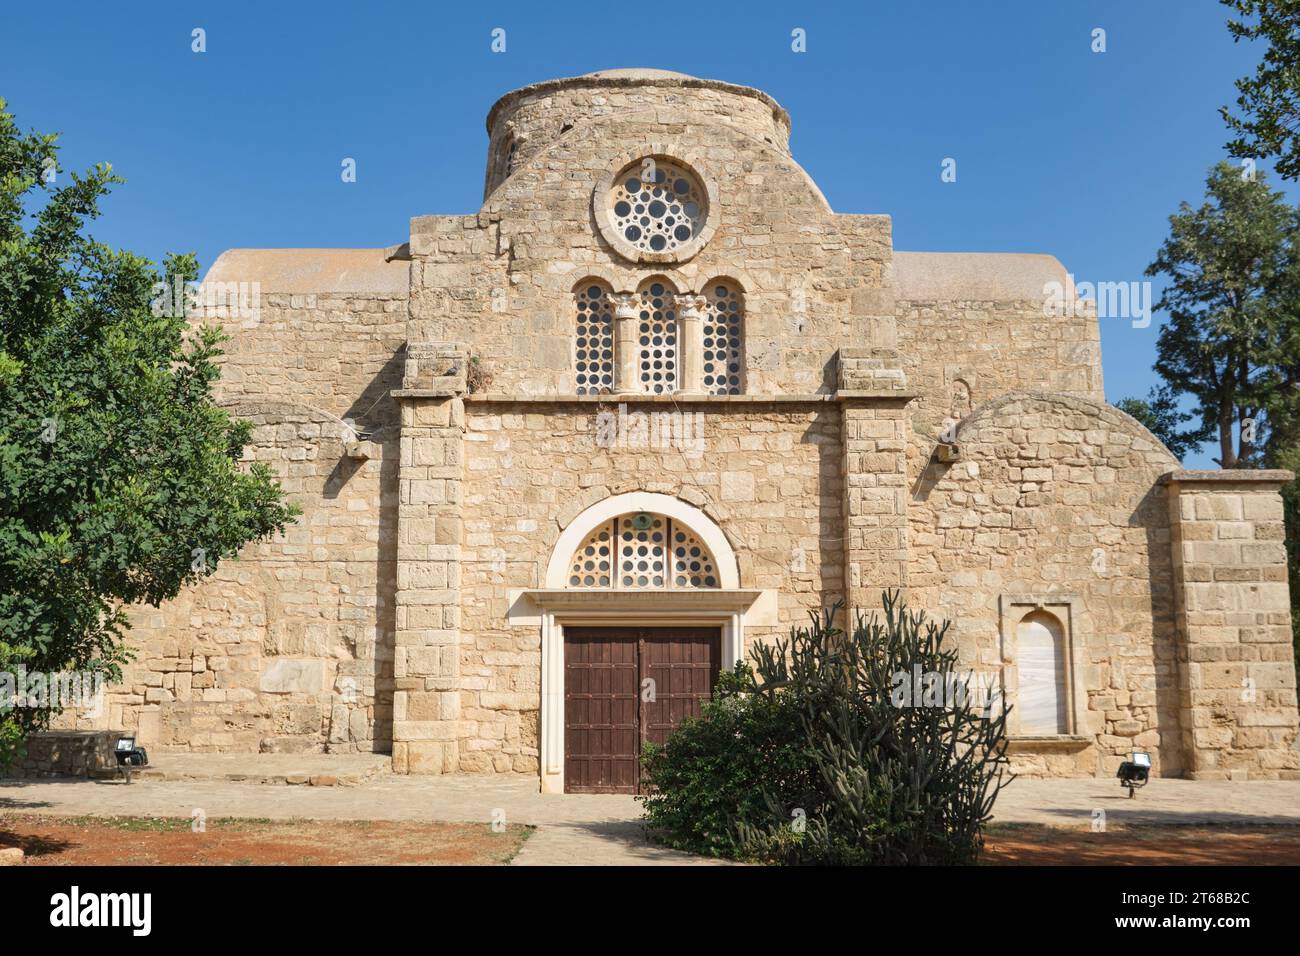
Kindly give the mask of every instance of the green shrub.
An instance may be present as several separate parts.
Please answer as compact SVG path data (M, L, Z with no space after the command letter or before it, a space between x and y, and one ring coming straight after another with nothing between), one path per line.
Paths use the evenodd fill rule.
M882 614L857 621L850 636L833 625L834 609L812 616L812 627L792 629L789 639L753 648L753 667L740 667L726 680L699 720L689 721L647 757L648 778L655 791L645 799L648 828L663 842L682 849L782 864L967 864L977 860L995 796L1006 782L1005 711L996 702L986 707L957 666L957 651L944 646L948 628L907 609L895 593L885 593ZM911 704L908 693L917 670L940 688L962 690Z
M647 792L639 798L643 802L645 827L653 838L667 846L711 856L736 857L741 855L739 823L767 818L766 791L795 806L811 792L816 768L802 746L800 724L787 698L749 693L754 678L748 665L741 663L731 672L720 675L713 700L705 704L701 718L687 720L672 734L670 748L647 744L642 758Z

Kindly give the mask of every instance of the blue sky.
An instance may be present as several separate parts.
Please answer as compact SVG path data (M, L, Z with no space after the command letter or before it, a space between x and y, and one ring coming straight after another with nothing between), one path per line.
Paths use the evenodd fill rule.
M1227 9L1212 0L861 3L694 3L679 8L626 3L223 2L18 4L10 1L0 22L0 90L23 127L63 133L65 169L107 160L128 180L107 203L94 233L102 240L159 259L166 251L197 251L205 267L226 247L381 246L403 242L413 214L473 212L481 203L487 110L502 92L542 79L630 65L663 68L755 86L772 94L793 117L792 149L838 212L891 213L899 250L1042 252L1056 255L1080 281L1140 281L1180 200L1200 202L1207 167L1224 156L1225 130L1216 110L1234 98L1232 81L1252 70L1261 50L1232 42L1224 26ZM1144 330L1116 318L1102 322L1107 398L1146 394L1160 315ZM939 166L945 157L957 159L957 182L942 183ZM357 182L340 181L343 157L357 160ZM506 30L506 53L490 52L491 30ZM191 52L191 30L206 30L207 53ZM791 52L791 30L806 30L807 53ZM1106 53L1091 52L1092 30L1106 30Z

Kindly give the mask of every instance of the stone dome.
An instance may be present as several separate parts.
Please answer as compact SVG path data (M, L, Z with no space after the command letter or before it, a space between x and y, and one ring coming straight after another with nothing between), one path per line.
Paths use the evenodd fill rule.
M575 125L593 118L609 118L663 109L695 111L704 122L732 125L788 154L790 120L786 111L769 94L751 87L656 68L638 67L606 69L577 76L546 80L507 92L492 106L487 118L489 143L485 196L508 177L518 164L555 141Z

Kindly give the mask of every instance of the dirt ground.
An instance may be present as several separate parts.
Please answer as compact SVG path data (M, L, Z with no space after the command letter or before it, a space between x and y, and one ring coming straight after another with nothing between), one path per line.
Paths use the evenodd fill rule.
M284 821L229 819L204 821L204 832L194 832L194 822L186 819L125 817L111 818L81 817L74 818L0 814L0 847L19 847L25 851L27 865L492 865L508 863L531 833L530 827L510 826L496 833L486 824L430 823L374 821Z
M192 820L143 817L64 817L0 813L0 847L22 847L28 865L497 865L511 861L533 829L515 825L497 833L485 824L402 822L221 819L205 821L205 831L194 833ZM1106 833L1023 824L993 825L987 832L983 865L1300 865L1300 827L1172 826L1110 827Z
M1027 825L992 826L985 835L984 865L1300 865L1300 827L1173 826L1111 827L1105 833Z

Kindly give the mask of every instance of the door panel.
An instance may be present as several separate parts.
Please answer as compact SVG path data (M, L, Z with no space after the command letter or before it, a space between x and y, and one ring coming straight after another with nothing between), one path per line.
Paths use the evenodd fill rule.
M575 792L636 792L639 745L636 643L630 639L610 639L604 632L574 628L565 633L565 770L566 789Z
M641 643L640 668L642 688L646 688L646 678L654 682L647 688L653 695L643 704L642 739L662 745L670 733L688 717L699 716L703 703L710 698L720 665L720 636L717 629L656 629L644 633Z
M699 715L703 703L710 698L720 665L720 631L716 628L635 628L565 627L565 788L567 792L638 792L640 747L646 739L661 744L686 717Z

